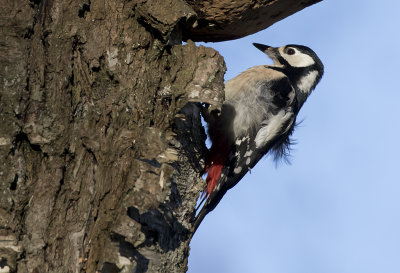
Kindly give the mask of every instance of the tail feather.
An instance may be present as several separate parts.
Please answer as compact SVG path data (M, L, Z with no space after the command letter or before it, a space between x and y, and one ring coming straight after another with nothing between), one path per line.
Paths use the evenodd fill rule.
M202 199L196 210L200 208L202 203L206 200L206 203L197 216L195 221L193 234L197 229L200 224L209 211L209 209L205 208L209 202L209 198L213 192L218 182L224 166L226 162L229 151L229 147L225 144L228 143L220 141L217 145L213 145L210 150L210 152L206 159L206 161L204 173L207 173L206 181L207 187L205 191L201 195Z
M196 211L200 208L203 202L206 201L204 205L201 209L198 215L196 216L192 235L195 232L204 218L210 210L209 206L211 201L213 192L216 187L227 160L230 148L228 139L222 136L217 137L219 138L213 138L212 141L213 143L210 149L205 161L205 165L204 174L207 173L206 181L207 185L206 189L202 192L201 196L202 200L196 209Z
M199 204L196 208L196 211L200 208L204 201L210 196L217 184L220 175L222 171L223 165L220 164L216 165L213 164L206 167L206 171L204 172L208 172L206 180L207 186L206 190L202 192L200 196L201 200Z

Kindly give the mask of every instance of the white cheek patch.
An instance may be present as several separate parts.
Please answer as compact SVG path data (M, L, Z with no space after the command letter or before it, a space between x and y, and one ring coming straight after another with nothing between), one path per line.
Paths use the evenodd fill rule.
M283 47L279 49L280 52L282 57L293 67L307 67L312 65L316 63L315 62L312 57L306 54L301 53L300 51L295 48L292 49L294 49L296 53L293 55L289 55L284 52L284 48Z
M297 85L299 89L303 92L308 93L310 92L312 87L315 82L317 75L318 77L318 72L314 70L314 71L309 72L307 75L301 78Z
M268 124L260 129L257 134L255 139L256 147L259 148L263 146L275 137L277 136L283 125L288 119L292 117L293 114L290 112L285 112L284 110L280 110L277 115L270 117L268 121Z
M312 65L315 64L313 58L308 55L298 52L294 55L287 55L286 53L284 57L292 67L307 67Z

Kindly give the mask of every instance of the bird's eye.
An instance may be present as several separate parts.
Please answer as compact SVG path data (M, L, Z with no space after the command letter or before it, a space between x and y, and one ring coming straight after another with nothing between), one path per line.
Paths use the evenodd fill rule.
M289 48L289 50L288 48L286 53L289 55L294 55L295 54L295 50L293 48Z

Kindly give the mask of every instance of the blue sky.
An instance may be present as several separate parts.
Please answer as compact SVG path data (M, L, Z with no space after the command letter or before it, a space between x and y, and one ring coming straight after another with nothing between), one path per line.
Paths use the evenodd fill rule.
M400 58L400 2L392 0L382 1L339 0L333 1L326 0L295 14L256 34L234 41L205 44L218 50L225 59L228 68L225 81L252 66L272 63L269 59L250 44L254 42L277 46L293 43L307 45L317 53L325 65L325 74L321 82L301 110L298 118L305 121L295 130L294 137L297 141L292 153L291 165L280 163L277 168L269 156L262 160L235 188L228 192L216 209L206 217L192 241L189 262L189 273L332 273L377 272L400 273L400 162L399 158L400 110L399 66Z

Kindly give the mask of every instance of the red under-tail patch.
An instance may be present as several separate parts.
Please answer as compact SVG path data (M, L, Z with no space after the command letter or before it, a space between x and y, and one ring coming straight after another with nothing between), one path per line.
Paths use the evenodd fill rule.
M226 141L220 141L211 147L210 152L206 160L205 172L208 172L206 180L207 186L206 196L210 195L213 191L216 186L221 173L224 166L229 152L229 148Z
M215 163L209 168L208 173L206 180L207 184L207 194L210 195L216 186L217 183L223 167L223 164L215 164Z

